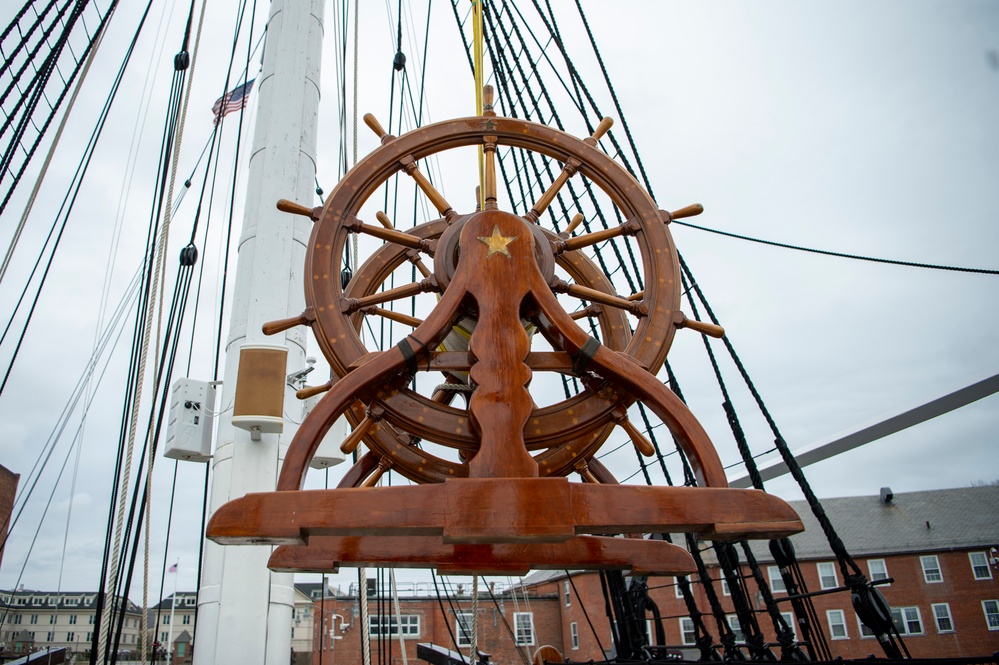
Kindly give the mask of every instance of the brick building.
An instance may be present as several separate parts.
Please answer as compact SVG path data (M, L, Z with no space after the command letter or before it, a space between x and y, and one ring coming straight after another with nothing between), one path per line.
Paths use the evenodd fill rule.
M19 479L19 475L12 472L0 464L0 565L2 565L4 546L6 541L10 519Z
M852 497L823 500L822 505L854 559L870 580L892 579L893 583L879 587L892 607L893 620L913 657L988 656L999 649L999 562L996 557L999 544L999 487L990 486L899 494L886 501L878 497ZM612 655L613 642L598 576L587 573L573 573L571 585L564 573L536 573L523 581L538 594L559 594L564 655L577 662ZM812 597L821 629L834 656L855 657L883 654L875 640L861 625L853 611L848 590ZM792 502L806 525L806 531L792 538L808 591L835 590L843 585L842 573L806 503ZM660 610L667 645L693 659L693 626L674 579L649 578L650 594ZM754 543L753 551L778 600L786 596L781 576L765 543ZM713 558L706 559L728 623L738 632L739 626L729 591ZM766 639L773 643L775 633L746 565L742 568ZM717 638L718 631L702 584L692 578L692 589L709 631ZM790 603L779 603L786 620L795 624ZM584 606L595 629L591 630L584 614Z
M384 656L380 662L401 663L400 637L405 646L408 662L416 662L416 644L429 643L454 648L455 640L466 657L471 648L473 617L477 616L476 630L478 650L491 655L490 662L499 665L518 665L531 658L540 646L549 644L563 650L561 618L557 605L560 601L554 594L520 590L516 594L495 589L492 597L484 587L480 590L477 613L471 593L471 584L461 585L461 590L439 600L434 592L399 597L399 616L397 618L391 598L376 593L369 597L369 643L374 663L379 652ZM315 602L316 629L312 665L352 665L361 662L361 635L360 604L355 588L348 596L324 598Z

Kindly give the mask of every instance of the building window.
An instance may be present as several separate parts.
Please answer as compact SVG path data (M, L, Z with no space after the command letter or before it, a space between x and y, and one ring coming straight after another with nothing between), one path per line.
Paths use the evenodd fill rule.
M94 625L95 621L95 616L94 614L90 614L88 618L88 622L90 625Z
M68 606L77 606L79 603L79 599L77 598L66 598L64 603Z
M928 555L919 557L921 564L925 582L930 583L938 583L943 582L942 572L936 555Z
M563 584L563 591L564 605L569 608L570 605L570 584L567 579Z
M838 588L838 580L834 564L830 562L816 563L820 584L822 590Z
M517 646L530 646L535 644L534 636L533 612L514 612L514 622L516 642Z
M70 615L69 620L69 625L73 625L77 624L77 615L73 614L75 615Z
M736 642L745 642L745 635L743 631L737 615L731 614L726 617L728 624L734 635Z
M66 641L69 642L73 642L75 639L75 633L73 632L68 632L67 634Z
M681 577L674 577L675 583L674 589L676 598L680 599L684 598L680 584Z
M867 562L870 579L872 582L889 579L885 560L881 559L872 559Z
M186 614L182 616L182 624L185 625L190 625L192 617L191 615Z
M57 615L53 614L54 615L50 615L50 619L49 623L51 624L55 624L57 620Z
M168 640L168 633L166 632L161 632L160 637L160 641L163 642L167 642Z
M830 638L834 640L841 639L849 639L845 618L844 610L827 610L827 619L829 627Z
M47 635L46 642L50 642L54 641L54 633L52 632L48 632Z
M21 624L22 620L22 615L18 614L13 616L13 623L16 624Z
M23 597L18 597L16 600L16 605L18 605L23 606L27 604L27 599Z
M969 557L975 580L985 580L992 579L992 574L987 557L985 552L970 552Z
M773 592L782 592L786 593L787 589L780 571L779 566L767 566L770 587Z
M989 631L995 631L999 630L999 601L995 600L986 600L982 602L987 624Z
M398 637L401 633L402 637L419 637L420 619L419 615L407 615L395 616L375 615L369 616L369 632L371 637L386 636Z
M948 603L938 603L931 605L936 626L938 633L953 632L954 628L952 617Z
M162 620L161 621L162 625L168 625L170 622L170 618L168 614L166 614L162 616Z
M579 642L578 627L577 622L571 622L570 626L571 648L574 650L579 650Z
M29 623L32 624L37 624L38 622L38 615L36 614L32 614L31 616L30 614L30 619Z
M86 637L86 642L91 643L92 643L93 637L93 633L91 632L87 632Z
M32 600L32 605L37 606L41 606L43 603L43 599L40 597L33 597Z
M455 614L455 633L458 647L465 646L471 646L472 622L472 613L459 612Z
M780 614L784 621L792 631L793 636L797 639L797 628L795 618L793 612L781 612Z
M728 583L727 579L723 576L720 580L723 596L731 596L731 590Z
M696 644L696 633L694 623L692 619L685 617L679 619L681 638L682 645L689 646Z
M900 607L891 609L891 614L893 623L900 635L917 635L924 634L918 607Z

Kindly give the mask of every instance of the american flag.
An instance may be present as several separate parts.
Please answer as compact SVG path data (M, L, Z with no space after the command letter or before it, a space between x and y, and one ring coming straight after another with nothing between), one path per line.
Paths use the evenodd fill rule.
M169 567L168 572L172 573L176 573L178 570L178 564L176 563Z
M245 107L248 96L252 90L255 78L235 88L230 92L224 95L216 101L212 109L215 118L214 123L218 124L222 117L234 111L240 110Z

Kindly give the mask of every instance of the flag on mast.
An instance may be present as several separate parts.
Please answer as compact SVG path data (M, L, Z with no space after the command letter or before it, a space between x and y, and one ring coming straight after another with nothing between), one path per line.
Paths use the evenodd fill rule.
M170 573L174 573L178 572L178 563L174 563L169 567L168 572Z
M249 95L252 90L255 79L253 79L235 88L218 99L213 106L212 110L215 117L214 124L218 124L224 116L230 113L241 109L245 107Z

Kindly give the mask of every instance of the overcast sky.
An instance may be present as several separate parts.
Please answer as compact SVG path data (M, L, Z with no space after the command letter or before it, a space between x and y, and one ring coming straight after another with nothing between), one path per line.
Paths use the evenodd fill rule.
M999 63L999 4L982 2L644 3L583 2L662 208L701 202L707 211L694 222L729 232L834 251L918 262L999 269ZM880 265L772 248L674 226L674 237L790 446L797 449L895 413L998 373L999 277ZM152 26L126 79L129 85L95 160L0 407L6 433L0 440L0 463L26 477L92 352L106 267L113 266L105 311L113 309L141 258L163 105L185 8L166 11L157 24L167 30L161 57ZM19 573L79 419L71 422L6 550L0 587L57 588L85 590L97 585L130 330L126 330L86 424L78 470L72 455L22 577ZM821 497L946 488L999 479L999 457L994 452L999 400L996 396L807 469ZM122 8L77 109L8 276L0 287L0 304L9 312L60 198L135 22L135 7ZM430 121L468 114L473 110L473 86L447 2L434 2L427 88ZM235 3L212 3L211 32L197 70L180 171L187 176L211 131L210 106L223 87ZM695 414L706 425L726 465L738 459L699 336L680 333L670 356ZM363 6L359 109L386 120L395 28L384 7ZM179 587L194 589L204 465L181 463L168 561L180 559ZM220 240L216 234L201 253L207 272L190 376L211 379L215 331L210 318L219 280ZM319 180L328 193L336 182L339 126L332 54L322 62L325 85L320 127ZM571 2L555 2L576 66L598 89L600 77ZM160 570L173 461L160 460L155 477L151 568ZM724 368L754 452L769 449L772 438L730 366ZM403 3L413 17L405 42L411 76L416 74L425 15L422 3ZM179 213L171 265L191 228L193 193ZM0 220L1 237L9 238L24 202L24 191ZM622 478L634 470L634 454L626 450L608 459ZM228 135L218 189L224 192L235 143ZM799 497L789 480L769 482L768 490L790 499ZM568 132L585 136L584 123L567 112ZM362 128L360 154L375 148L375 137ZM454 198L461 202L462 174L449 180ZM134 141L137 167L131 181L127 166ZM117 225L122 229L117 251L108 253ZM6 363L12 348L9 340L1 348ZM14 7L0 9L5 25ZM135 121L151 103L145 124ZM60 566L67 534L70 552Z

